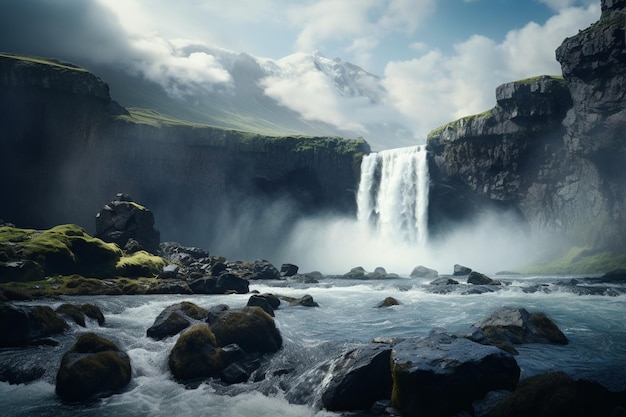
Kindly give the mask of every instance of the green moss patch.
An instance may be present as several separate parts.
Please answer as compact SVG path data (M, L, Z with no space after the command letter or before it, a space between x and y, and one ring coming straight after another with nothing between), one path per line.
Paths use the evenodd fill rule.
M605 251L600 251L585 247L573 247L563 253L557 254L548 259L539 259L533 264L521 269L519 272L526 274L600 274L615 270L626 268L626 253L621 253L607 250Z
M117 245L89 236L80 226L69 224L56 226L48 230L23 229L12 227L0 227L0 252L4 258L10 261L31 261L40 265L45 275L61 275L78 274L101 278L112 277L115 272L115 265L123 253Z
M153 255L145 251L138 251L129 256L124 256L117 262L116 269L116 275L123 277L153 277L159 274L167 264L165 260L159 256Z

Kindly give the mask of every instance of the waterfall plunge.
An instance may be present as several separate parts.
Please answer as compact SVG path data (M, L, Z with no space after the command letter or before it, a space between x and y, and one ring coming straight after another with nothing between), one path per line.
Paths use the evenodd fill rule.
M426 157L427 152L424 146L416 146L382 151L365 156L362 162L360 183L357 197L358 217L360 224L372 229L381 239L388 241L400 241L410 244L424 244L427 239L427 219L429 178Z

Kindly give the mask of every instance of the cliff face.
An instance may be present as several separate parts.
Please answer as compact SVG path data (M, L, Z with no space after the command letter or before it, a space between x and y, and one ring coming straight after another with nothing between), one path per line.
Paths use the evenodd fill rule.
M197 233L195 244L205 244L213 239L225 214L234 217L250 208L257 214L277 200L288 200L297 210L275 213L277 223L299 213L314 213L328 211L355 212L354 191L358 184L360 159L370 148L363 140L349 140L337 138L269 137L181 122L149 111L127 111L110 99L107 84L91 73L64 63L5 55L0 55L0 142L3 148L0 167L5 196L0 207L0 219L33 228L46 228L59 223L78 223L89 230L93 229L95 213L118 192L124 192L153 210L162 236L172 239Z
M620 248L626 243L626 172L626 136L626 93L625 0L607 0L602 2L602 16L598 22L574 37L566 39L555 53L563 68L563 78L544 76L501 85L496 92L497 106L489 112L455 121L429 134L430 166L433 180L431 208L433 229L451 219L467 219L493 205L515 210L531 229L563 236L575 244L599 247Z

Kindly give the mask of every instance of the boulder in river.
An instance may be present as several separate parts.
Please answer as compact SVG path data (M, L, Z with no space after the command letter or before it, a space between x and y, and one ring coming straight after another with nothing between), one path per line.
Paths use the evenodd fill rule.
M512 345L528 343L542 343L559 344L563 345L568 343L568 339L562 332L554 322L543 313L529 313L526 309L509 307L503 307L496 310L489 316L474 324L473 327L480 329L492 345L500 347L513 353L517 353Z
M483 274L476 271L471 271L468 276L467 281L468 284L479 285L501 285L500 281L494 280Z
M439 274L436 270L420 265L415 267L412 271L410 275L411 278L437 278Z
M273 318L259 307L253 306L236 309L228 309L215 316L210 318L209 324L219 346L223 346L234 343L238 345L247 353L270 353L278 351L282 345L282 337L279 330L276 326Z
M48 306L18 306L5 303L0 303L0 347L23 346L30 344L38 344L38 340L40 340L65 331L68 327L66 321Z
M517 384L521 370L512 355L493 346L482 345L468 339L434 331L426 336L406 339L393 346L391 364L393 381L392 404L403 416L423 416L442 417L451 416L462 411L472 410L472 402L483 397L488 392L494 390L513 390Z
M78 339L74 345L63 357L56 379L56 393L62 400L73 402L86 401L107 396L120 391L131 381L131 368L130 359L126 353L122 351L112 342L93 333L84 333Z
M453 268L453 275L456 276L468 276L472 271L472 269L465 266L463 266L459 264L455 264Z
M204 321L208 315L208 311L190 302L185 301L171 305L161 312L151 327L147 329L147 336L156 340L160 340L173 335L177 334L188 327L194 322Z
M363 347L349 351L340 358L332 370L332 376L322 395L322 401L325 408L332 411L369 410L377 400L390 398L392 386L391 369L390 362L391 348L388 344L372 343Z
M211 330L207 325L201 324L193 327L181 334L171 352L168 359L168 366L175 379L185 381L203 378L219 377L220 373L228 364L224 355L216 340L215 336Z
M72 319L77 324L83 327L86 327L85 317L87 317L96 320L101 327L104 324L105 320L104 316L100 308L92 304L76 304L64 303L55 310L58 314L64 315Z

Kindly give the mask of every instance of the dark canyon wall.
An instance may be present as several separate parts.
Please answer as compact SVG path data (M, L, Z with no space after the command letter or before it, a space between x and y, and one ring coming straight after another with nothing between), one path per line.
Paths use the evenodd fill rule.
M331 211L355 213L354 191L357 186L361 156L369 152L369 146L362 140L350 140L338 138L270 137L192 124L168 119L148 111L128 111L111 100L107 85L93 74L65 63L4 55L0 55L0 142L2 149L0 170L4 185L0 213L0 218L24 227L42 228L65 222L77 223L93 232L95 214L119 192L124 192L154 211L163 238L176 239L192 236L195 244L206 244L225 226L222 222L239 214L257 215L278 201L289 201L293 210L283 204L274 214L277 224L294 216Z
M574 245L624 249L626 242L626 65L625 31L626 26L626 0L604 0L601 19L589 28L564 41L555 54L562 67L563 77L543 76L505 84L496 89L497 105L488 112L458 120L431 132L428 139L432 184L430 214L434 232L443 231L441 225L466 220L494 207L511 210L527 223L531 230L564 237Z

